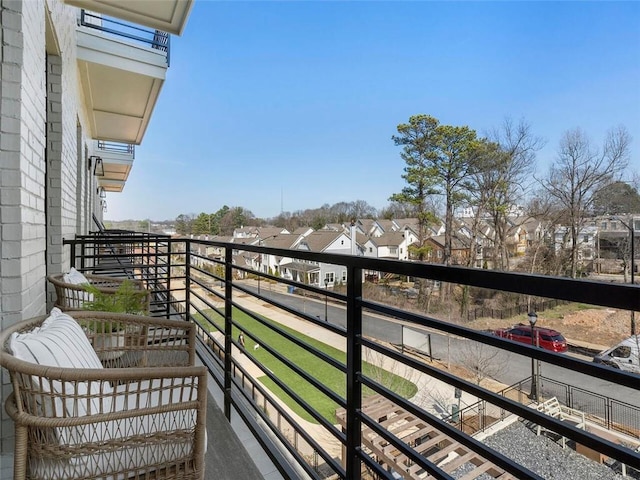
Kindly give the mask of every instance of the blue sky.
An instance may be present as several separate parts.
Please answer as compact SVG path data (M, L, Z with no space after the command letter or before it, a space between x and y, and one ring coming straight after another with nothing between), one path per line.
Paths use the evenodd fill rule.
M356 1L342 2L216 1L196 0L183 35L171 38L171 66L142 145L136 148L136 159L123 193L108 193L107 220L139 219L166 220L185 213L215 212L224 205L245 207L261 218L338 202L364 200L378 209L387 206L389 196L402 190L404 164L391 138L397 126L416 114L429 114L450 125L467 125L482 134L500 125L506 117L527 120L533 132L547 141L537 156L536 176L543 176L554 159L562 134L579 126L600 146L608 129L624 124L633 138L629 176L640 170L640 2L506 2Z

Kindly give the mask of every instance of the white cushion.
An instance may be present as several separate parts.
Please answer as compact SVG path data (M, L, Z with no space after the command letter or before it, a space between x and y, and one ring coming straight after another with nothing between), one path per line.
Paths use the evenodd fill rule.
M63 274L63 282L77 285L88 284L90 283L86 277L82 273L78 271L72 266L68 273Z
M79 292L75 290L67 289L66 292L69 297L67 300L69 307L77 308L81 308L85 302L91 302L95 299L92 293L83 291ZM73 267L72 266L69 272L63 274L63 281L68 284L75 285L90 285L89 280L80 272Z
M40 365L67 368L103 369L103 367L87 337L78 323L71 317L54 307L47 319L37 328L30 332L12 334L9 340L9 349L15 357L28 362ZM88 413L100 411L101 405L103 410L110 410L110 405L105 405L105 401L110 403L110 395L113 389L108 382L65 382L64 389L67 394L75 394L74 385L77 389L77 395L99 395L103 396L102 402L93 397L90 404L83 400L77 401L72 398L67 398L63 404L68 416L84 416ZM53 381L50 385L44 381L41 388L47 393L63 394L63 388L60 381ZM61 398L56 404L56 412L44 413L62 416L62 405Z
M129 418L69 427L60 428L59 437L65 439L63 450L67 445L72 452L74 446L92 442L99 443L123 440L123 446L111 451L100 450L99 445L94 453L75 454L69 457L62 455L56 458L38 459L30 464L32 474L38 478L78 478L102 476L106 479L122 479L122 475L116 476L110 473L124 469L134 472L147 465L152 466L191 456L193 445L190 441L169 438L163 443L145 443L144 439L159 433L171 435L171 431L180 430L194 431L196 422L196 411L192 409L142 415ZM144 409L181 403L197 399L197 389L173 379L156 379L117 386L114 391L114 399L111 407L114 412ZM205 429L205 451L207 445ZM135 437L136 441L125 441Z

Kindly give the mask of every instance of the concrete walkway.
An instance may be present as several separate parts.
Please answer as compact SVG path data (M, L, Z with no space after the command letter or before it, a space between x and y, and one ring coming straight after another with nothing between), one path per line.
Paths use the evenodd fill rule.
M454 387L398 362L382 356L378 353L365 348L363 354L365 361L379 366L416 384L418 392L411 400L418 405L437 416L442 416L451 413L450 406L459 402L454 395ZM327 329L308 321L301 319L248 295L235 295L233 301L254 312L321 342L343 351L347 348L345 338ZM245 356L241 355L240 362L252 375L261 376L262 372ZM461 408L476 402L477 398L464 392L460 401ZM304 421L291 412L301 425L306 425L311 431L321 427ZM247 345L250 349L253 345Z

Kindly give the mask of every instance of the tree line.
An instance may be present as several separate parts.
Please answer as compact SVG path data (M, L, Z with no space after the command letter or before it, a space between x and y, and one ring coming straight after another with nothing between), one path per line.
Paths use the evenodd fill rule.
M544 145L544 141L533 133L529 124L523 120L515 122L507 118L501 126L483 136L467 126L444 125L431 115L416 115L397 127L398 134L391 137L396 145L402 147L401 155L406 165L402 178L407 182L402 191L392 196L391 200L412 205L417 213L420 235L416 252L419 259L424 258L424 245L427 229L434 220L434 205L439 205L445 222L444 263L450 265L454 212L461 207L472 207L474 216L471 223L472 250L475 246L482 220L489 218L494 234L493 243L494 269L510 270L510 262L507 236L512 225L508 219L515 205L528 205L527 214L551 224L567 225L570 236L570 276L576 277L578 269L579 236L589 217L603 210L610 214L617 213L605 210L616 205L607 202L607 189L621 182L621 176L628 168L630 136L624 127L618 127L607 132L603 145L598 146L579 128L565 132L561 139L556 155L545 175L536 176L536 154ZM473 250L468 257L469 265L475 260Z
M272 225L293 231L300 227L319 229L328 224L344 224L355 218L418 218L418 243L413 250L414 258L425 259L427 252L426 242L429 227L442 220L445 226L444 263L450 265L455 213L460 208L471 207L473 214L471 221L469 263L473 261L482 222L489 219L494 233L492 255L494 268L505 271L511 269L508 239L513 206L525 205L527 215L551 225L560 224L567 226L570 238L568 257L570 277L578 274L579 235L589 216L640 212L640 198L636 188L620 177L628 167L631 137L623 126L608 131L602 145L597 145L579 128L565 132L547 172L539 174L536 168L536 154L545 144L526 121L506 119L500 126L481 136L469 126L444 125L432 115L412 115L407 122L398 125L392 140L401 150L400 155L406 164L402 176L406 184L401 191L392 195L387 206L379 211L363 200L322 205L318 208L284 212L271 219L256 218L247 208L224 206L214 213L182 214L176 218L175 229L181 235L231 235L238 227ZM541 253L531 262L530 271L540 271L535 261L542 261L549 252L543 252L540 244Z

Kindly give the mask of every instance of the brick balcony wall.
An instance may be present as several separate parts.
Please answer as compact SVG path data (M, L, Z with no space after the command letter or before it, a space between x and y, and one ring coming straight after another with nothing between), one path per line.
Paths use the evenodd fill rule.
M46 273L57 273L69 266L69 253L62 248L62 239L87 231L94 200L95 180L86 167L85 152L88 139L83 136L88 120L84 110L77 69L75 36L77 9L65 5L59 0L0 0L0 328L5 328L21 320L43 314L52 305L52 296L47 297ZM13 427L2 406L0 416L0 452L12 451L13 446ZM0 398L2 404L11 390L7 373L1 373Z

